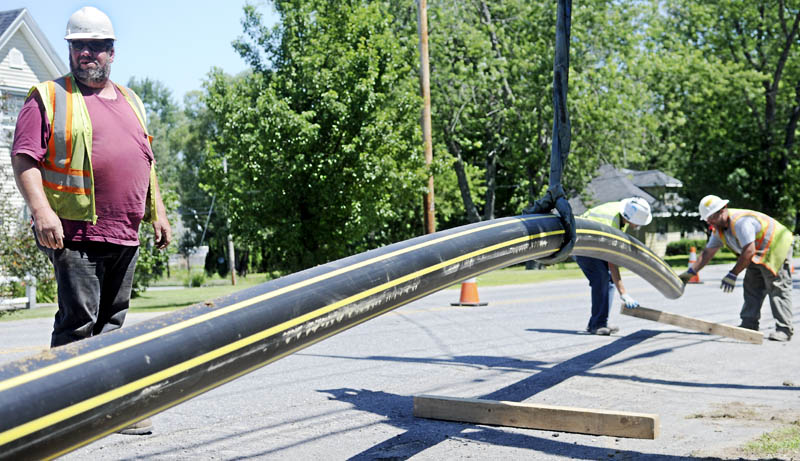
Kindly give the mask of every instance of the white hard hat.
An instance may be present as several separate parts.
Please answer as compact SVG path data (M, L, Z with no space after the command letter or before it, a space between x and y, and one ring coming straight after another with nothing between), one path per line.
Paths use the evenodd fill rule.
M621 201L620 213L625 220L637 226L644 226L648 224L652 221L652 216L650 206L647 201L640 197L632 197Z
M107 15L95 7L88 6L80 9L71 15L68 21L65 38L67 40L76 40L95 39L97 40L108 39L116 40L111 21Z
M702 220L706 221L712 215L720 210L728 204L730 200L724 200L719 197L715 195L707 195L700 201L699 206L699 213Z

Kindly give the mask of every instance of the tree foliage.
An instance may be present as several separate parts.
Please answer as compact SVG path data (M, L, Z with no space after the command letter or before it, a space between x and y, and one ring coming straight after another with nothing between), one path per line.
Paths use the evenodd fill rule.
M233 45L250 65L250 71L236 77L212 70L202 96L187 101L178 184L189 231L185 246L207 239L215 256L225 255L224 238L230 232L244 249L241 264L256 263L271 270L293 271L422 233L421 200L428 172L434 173L438 228L445 228L471 221L518 213L547 188L552 130L552 90L556 3L515 0L428 0L434 152L434 163L428 171L421 160L419 69L416 5L412 2L370 1L285 0L272 2L280 18L276 27L267 27L255 7L246 6L243 24L245 36ZM571 154L565 167L564 186L577 195L603 162L638 169L660 169L683 180L688 211L707 193L721 194L738 206L759 209L790 223L797 217L800 197L795 134L800 113L800 68L796 47L800 10L794 1L591 0L573 4L568 103L572 128ZM215 210L205 227L212 200Z
M648 50L653 58L648 80L661 103L653 108L665 118L658 133L678 174L686 183L686 191L694 204L704 195L712 193L729 198L734 206L761 210L787 223L795 223L800 203L798 169L800 165L796 141L797 125L800 118L800 56L797 43L800 24L800 3L791 1L754 0L717 0L705 2L673 0L665 2L653 2Z
M453 158L466 220L472 222L520 212L532 198L537 198L547 186L553 120L552 93L556 3L515 0L474 0L463 2L441 0L430 2L430 31L435 134ZM566 169L565 185L579 191L601 162L633 161L639 158L647 125L642 123L639 100L643 87L640 81L625 78L631 66L627 58L633 55L637 44L635 31L636 9L624 2L591 1L576 4L573 12L570 81L568 105L573 119L573 154ZM481 171L480 179L468 171Z
M275 29L266 29L254 7L246 7L244 24L247 37L236 43L241 55L250 62L253 73L234 79L216 71L208 83L207 105L218 131L210 146L201 176L225 206L235 234L264 244L264 258L273 269L297 270L419 234L422 227L420 200L425 185L418 124L419 104L412 37L394 34L399 29L385 2L341 1L275 1L282 22Z
M0 297L14 297L25 296L24 284L33 283L37 286L37 302L54 302L56 295L56 286L53 268L45 253L39 250L32 232L29 226L21 220L19 210L14 207L10 195L3 189L5 197L0 198ZM0 175L7 181L14 182L13 175L4 173Z
M175 223L175 211L178 201L175 182L179 165L181 148L183 142L179 134L179 127L185 124L178 107L172 97L171 91L160 82L147 78L140 80L133 78L127 84L141 99L147 112L148 131L153 138L152 147L155 159L161 194L171 223ZM169 270L168 261L172 247L165 251L155 248L153 231L149 223L142 222L139 231L140 248L133 283L133 296L140 294L155 280Z

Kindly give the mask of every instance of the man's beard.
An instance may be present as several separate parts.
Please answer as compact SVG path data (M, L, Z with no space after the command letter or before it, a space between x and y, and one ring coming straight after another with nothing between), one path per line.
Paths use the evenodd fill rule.
M110 73L110 62L106 62L104 65L93 68L86 69L82 69L70 58L70 67L73 74L80 82L91 86L91 84L103 84L108 80Z

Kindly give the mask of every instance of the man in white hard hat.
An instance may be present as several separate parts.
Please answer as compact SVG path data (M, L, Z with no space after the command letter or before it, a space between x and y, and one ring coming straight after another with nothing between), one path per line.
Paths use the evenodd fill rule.
M617 266L601 259L583 256L574 256L575 260L589 281L591 286L592 298L591 316L586 331L592 334L601 335L609 335L618 331L618 327L608 325L608 316L613 299L612 282L619 293L624 306L628 308L635 308L639 306L638 302L627 293L623 283ZM580 216L624 231L649 224L652 220L651 210L648 202L640 197L633 197L619 201L606 203L590 209Z
M58 290L58 309L51 338L51 346L56 347L122 327L127 312L139 247L138 228L143 219L152 223L157 247L164 249L171 239L171 231L159 190L143 104L134 91L110 81L110 66L115 57L114 44L116 38L110 19L97 8L83 7L69 18L65 36L69 49L70 73L55 80L37 84L31 89L18 117L11 154L16 183L32 214L34 235L41 250L46 253L54 266ZM141 425L127 433L149 432L149 428Z
M700 201L699 210L701 219L714 226L714 231L696 262L679 276L685 283L699 272L713 257L721 247L725 246L738 255L737 262L722 280L721 289L727 293L733 292L739 274L746 269L743 285L744 293L744 303L740 313L741 327L755 330L759 329L760 312L765 297L769 296L772 314L776 322L776 329L767 337L775 341L789 341L793 334L791 294L792 290L791 263L793 237L790 231L778 221L762 213L749 210L728 208L729 201L714 195L708 195Z

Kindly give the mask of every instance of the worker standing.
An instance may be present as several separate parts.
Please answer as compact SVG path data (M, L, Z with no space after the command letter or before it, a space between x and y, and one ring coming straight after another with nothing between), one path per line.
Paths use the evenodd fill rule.
M612 283L616 288L626 308L635 308L640 305L626 291L617 266L601 259L583 256L574 256L575 260L589 281L592 294L591 316L586 331L591 334L602 335L609 335L618 331L618 327L608 325L608 317L613 298ZM584 218L604 224L624 232L630 228L647 225L652 221L651 209L647 201L639 197L632 197L621 201L609 202L590 209L580 216Z
M70 73L53 81L43 82L33 87L18 116L11 159L17 185L33 215L33 228L37 244L53 263L58 289L58 307L51 337L51 346L56 347L120 328L128 312L135 267L139 252L139 227L142 220L152 223L156 247L163 249L170 243L171 230L159 189L146 121L145 107L134 91L110 81L110 67L115 57L115 36L110 18L94 7L83 7L68 19L65 38L69 48ZM152 423L147 419L120 431L129 434L145 434L151 431Z
M769 296L772 314L776 322L776 329L767 337L771 340L785 342L790 340L793 333L791 293L792 289L791 262L793 237L790 231L776 220L760 212L742 209L729 209L726 205L730 202L715 195L708 195L700 201L699 208L700 217L715 228L698 260L686 271L679 276L685 282L699 272L713 257L723 245L738 255L736 264L721 281L721 289L727 293L733 292L739 274L746 269L743 285L744 293L744 303L740 313L741 321L740 327L755 330L759 329L760 312L765 297Z

